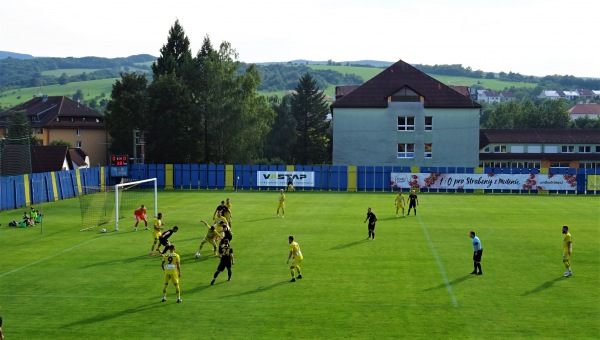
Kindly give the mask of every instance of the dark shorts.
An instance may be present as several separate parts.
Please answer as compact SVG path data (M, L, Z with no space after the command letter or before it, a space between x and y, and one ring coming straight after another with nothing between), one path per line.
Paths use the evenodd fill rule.
M164 239L159 237L159 243L164 246L167 246L168 244L168 240Z
M368 225L368 229L370 230L374 230L375 228L375 223L369 223Z
M482 255L483 251L484 250L478 250L473 253L473 261L478 262L482 261L481 260Z
M229 261L221 261L217 269L217 271L221 272L222 271L226 268L229 269L231 269L231 262Z

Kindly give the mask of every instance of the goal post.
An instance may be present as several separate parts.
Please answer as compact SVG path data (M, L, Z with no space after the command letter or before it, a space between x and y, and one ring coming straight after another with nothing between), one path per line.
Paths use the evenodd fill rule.
M157 179L155 178L148 179L117 184L114 186L115 198L114 204L115 208L115 231L119 231L119 220L128 214L123 210L130 209L132 210L145 203L141 201L140 195L132 195L131 192L138 192L141 190L152 191L153 197L153 216L156 216L158 212ZM147 200L149 195L144 195ZM148 207L147 202L145 207ZM149 187L147 189L142 187Z

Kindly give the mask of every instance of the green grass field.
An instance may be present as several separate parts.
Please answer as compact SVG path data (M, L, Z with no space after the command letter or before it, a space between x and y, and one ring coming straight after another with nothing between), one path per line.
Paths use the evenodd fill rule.
M6 339L153 339L165 337L180 339L254 338L259 339L300 338L310 339L375 338L597 338L600 333L600 200L592 196L528 195L420 194L418 216L395 218L394 193L344 193L296 192L287 194L285 218L275 218L277 192L160 191L159 207L168 228L177 225L181 228L171 239L182 259L182 304L176 303L175 289L170 285L167 302L161 303L163 280L159 257L150 257L151 233L143 229L133 233L131 217L121 221L118 233L81 232L78 198L35 206L46 215L42 227L8 228L8 221L20 218L23 209L0 213L2 248L0 263L0 312ZM212 287L210 283L218 262L206 245L201 260L193 257L206 230L197 221L211 218L217 204L228 196L232 202L235 261L231 283L223 272ZM302 279L292 284L286 260L289 251L287 237L293 233L303 250ZM569 224L573 238L573 277L563 278L561 225ZM473 270L470 230L475 230L483 243L483 277L468 274ZM378 216L375 241L367 241L366 210L369 205Z

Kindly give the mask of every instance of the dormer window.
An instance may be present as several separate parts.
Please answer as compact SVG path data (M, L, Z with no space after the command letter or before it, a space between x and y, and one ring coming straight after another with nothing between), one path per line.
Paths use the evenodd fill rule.
M70 122L74 122L74 118L72 117L70 117Z
M388 99L388 101L393 102L419 102L423 100L421 100L421 96L407 87L403 87L398 91L391 95Z

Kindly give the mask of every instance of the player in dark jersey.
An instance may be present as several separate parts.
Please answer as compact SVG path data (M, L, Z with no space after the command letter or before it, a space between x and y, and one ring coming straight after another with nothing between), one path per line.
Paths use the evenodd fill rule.
M369 206L368 211L364 223L368 221L369 221L368 226L368 235L367 240L371 238L373 241L375 237L374 231L375 229L375 224L377 220L377 216L373 213L371 208Z
M219 248L220 247L224 240L228 240L229 243L231 243L232 237L232 232L230 227L227 223L223 222L220 223L221 228L221 232L223 236L219 244Z
M228 281L231 281L232 272L231 270L231 266L234 265L234 260L233 249L230 245L228 239L224 239L219 246L219 252L220 262L212 280L210 284L213 285L216 279L221 272L226 268L228 272Z
M216 207L215 211L213 214L213 220L214 220L217 214L217 212L221 212L221 216L225 216L226 213L230 213L228 208L225 203L225 201L221 201L221 203L220 205Z
M178 231L178 226L174 226L173 228L168 230L162 234L159 238L159 240L160 244L164 246L163 250L160 254L165 254L168 250L171 245L171 244L168 239L174 233Z

